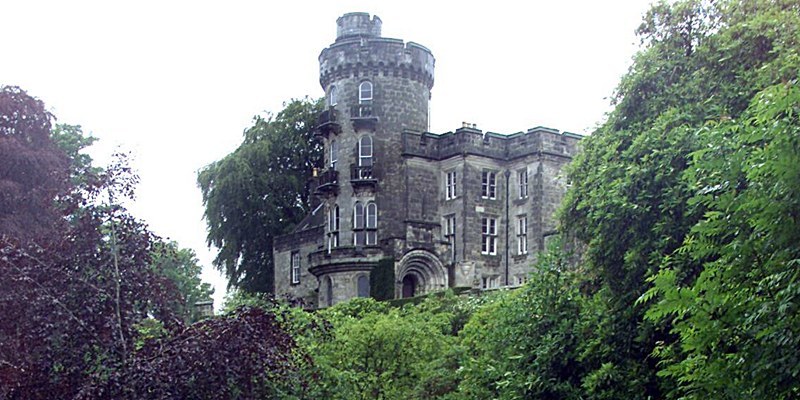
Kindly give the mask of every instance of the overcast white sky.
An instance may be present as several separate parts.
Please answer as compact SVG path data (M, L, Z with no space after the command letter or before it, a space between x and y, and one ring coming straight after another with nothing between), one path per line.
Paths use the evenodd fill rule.
M84 130L101 140L90 153L102 164L116 147L132 152L141 178L137 200L130 208L158 234L195 250L205 269L203 278L217 286L216 305L220 306L226 281L210 266L215 252L206 247L201 195L195 184L197 170L235 150L255 114L280 111L282 102L292 98L323 96L318 80L318 54L335 39L337 17L347 12L361 11L379 15L383 22L383 36L417 42L431 49L436 59L431 131L439 133L457 129L463 120L477 124L479 129L508 134L540 125L578 133L588 134L610 108L608 99L638 46L633 33L650 2L646 0L602 1L326 1L133 1L5 1L0 4L0 85L17 85L44 101L60 122L83 125Z

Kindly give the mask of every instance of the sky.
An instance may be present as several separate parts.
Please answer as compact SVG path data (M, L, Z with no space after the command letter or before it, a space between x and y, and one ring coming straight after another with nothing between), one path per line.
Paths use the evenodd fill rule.
M335 40L337 18L348 12L370 12L383 20L383 36L417 42L431 49L436 59L430 126L433 133L452 131L469 121L485 131L512 133L539 126L588 135L610 109L610 98L639 45L634 33L650 3L644 0L592 1L361 1L149 1L71 1L3 0L0 7L0 85L17 85L44 102L59 122L82 126L84 132L100 139L89 151L99 166L109 162L112 151L131 151L141 182L129 209L156 233L196 252L204 270L202 278L216 287L215 304L221 306L227 281L211 266L216 250L207 246L202 200L196 181L197 171L235 150L255 115L281 111L283 102L294 98L321 97L318 58L320 51Z

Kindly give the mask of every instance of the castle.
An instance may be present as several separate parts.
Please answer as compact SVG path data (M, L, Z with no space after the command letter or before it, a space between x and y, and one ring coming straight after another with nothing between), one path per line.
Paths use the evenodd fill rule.
M313 307L325 307L356 297L370 296L371 272L381 264L393 269L394 298L415 296L452 287L491 288L524 284L539 251L544 249L555 228L554 214L567 186L560 171L574 157L581 136L542 127L508 135L485 132L468 123L453 132L434 134L428 132L429 102L434 81L434 58L430 50L416 43L381 37L381 19L366 13L349 13L337 19L337 39L320 53L320 83L326 94L326 110L320 115L316 133L325 148L325 168L316 175L313 187L317 206L292 233L274 239L275 293L303 299Z

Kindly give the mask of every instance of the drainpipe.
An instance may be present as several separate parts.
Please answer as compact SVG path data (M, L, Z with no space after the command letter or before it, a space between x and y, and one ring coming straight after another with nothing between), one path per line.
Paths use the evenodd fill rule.
M504 173L506 178L505 191L505 217L506 221L505 228L505 281L505 286L509 286L509 247L510 249L509 240L509 233L510 221L509 216L510 180L510 170L506 169Z

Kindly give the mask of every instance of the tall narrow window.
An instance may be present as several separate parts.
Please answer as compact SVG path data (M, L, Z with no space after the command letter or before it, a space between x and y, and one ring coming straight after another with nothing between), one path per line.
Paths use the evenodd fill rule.
M523 199L528 197L528 181L527 170L520 170L518 172L519 194L519 199Z
M338 205L335 205L329 209L328 232L328 252L330 253L332 249L339 246L339 237L340 221L339 209Z
M369 202L366 207L366 245L373 245L377 244L377 205L373 202Z
M296 251L291 254L291 280L292 284L300 284L300 253Z
M369 81L365 81L360 84L359 89L359 104L368 104L372 102L373 96L373 84Z
M338 161L338 144L334 139L330 144L330 166L332 170L336 168L336 165Z
M372 166L373 148L373 144L371 136L363 136L359 142L359 166Z
M357 293L358 297L370 297L370 289L369 280L368 276L364 275L360 275L357 279Z
M371 136L363 136L359 141L358 152L359 156L358 161L358 167L357 179L373 179L373 173L372 169L373 163L373 142Z
M333 107L337 104L338 100L337 96L338 96L337 90L336 86L331 86L331 88L329 94L329 106Z
M496 244L497 238L496 219L484 217L482 220L482 234L481 253L489 255L496 255Z
M364 228L365 226L365 222L364 207L362 203L356 202L353 209L353 242L354 246L363 246L366 241Z
M456 256L456 243L455 239L456 223L456 219L455 215L445 216L445 219L443 229L444 230L443 235L445 239L450 245L451 259L455 262Z
M496 199L496 173L491 171L482 171L482 197L489 199Z
M517 219L517 228L518 250L518 254L523 255L528 253L527 240L527 216L519 216Z
M332 279L330 276L326 276L324 280L325 286L325 293L326 297L325 301L327 305L328 306L332 306L334 304L333 293L333 284Z
M446 200L448 200L456 198L457 194L456 175L456 171L451 171L446 173Z

